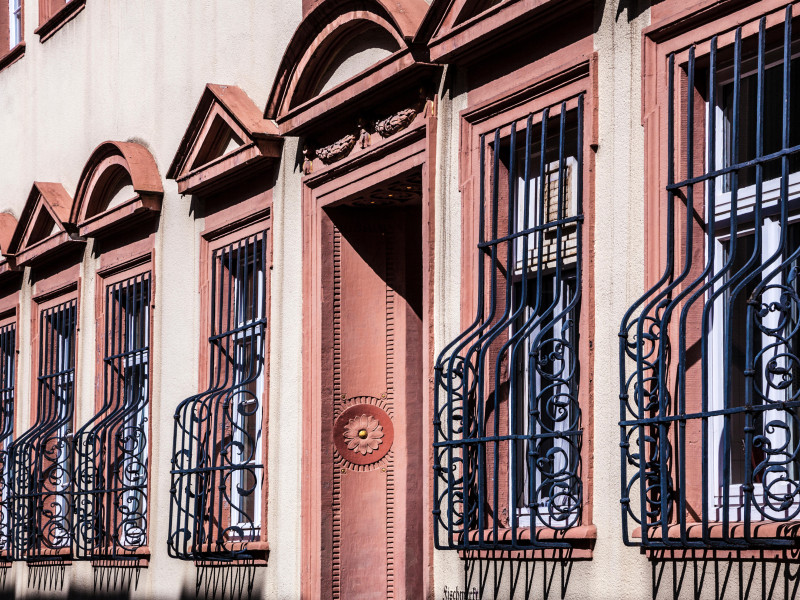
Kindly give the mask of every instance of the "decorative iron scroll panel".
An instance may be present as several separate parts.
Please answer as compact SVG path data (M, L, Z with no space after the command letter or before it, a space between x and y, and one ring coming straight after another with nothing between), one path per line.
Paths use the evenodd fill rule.
M583 156L583 95L511 123L481 137L476 316L470 325L440 353L436 365L434 444L436 547L468 549L524 548L569 548L569 542L544 540L538 533L545 529L563 532L581 523L583 495L581 476L582 421L579 401L578 328L581 291L581 255Z
M11 557L15 560L35 560L69 552L72 536L73 504L72 490L73 478L73 448L72 439L77 308L77 300L72 300L41 311L39 317L39 345L36 412L34 425L12 442L9 449L10 471L9 505L11 516Z
M261 539L263 465L262 460L262 401L265 383L264 370L267 318L267 233L263 232L242 239L214 251L211 263L211 320L209 389L181 402L176 412L173 448L169 547L171 555L182 559L227 560L252 558L247 543Z
M16 323L11 323L0 328L0 471L1 475L0 480L0 549L9 550L11 513L10 508L10 469L9 450L13 439L16 359Z
M91 558L132 556L147 543L148 452L151 278L149 272L106 286L105 290L103 382L103 402L95 415L75 435L75 507L74 558Z
M743 41L740 26L732 43L725 46L715 37L668 59L668 181L660 216L666 224L663 275L624 315L620 335L622 517L626 543L655 548L741 549L793 547L800 506L800 420L797 413L800 406L800 297L798 293L800 153L800 63L794 56L791 7L786 8L785 23L769 31L762 17L757 34Z

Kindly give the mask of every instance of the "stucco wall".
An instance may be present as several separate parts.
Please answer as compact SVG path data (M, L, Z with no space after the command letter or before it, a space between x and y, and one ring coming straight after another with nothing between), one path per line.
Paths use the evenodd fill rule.
M206 83L234 84L245 90L259 108L264 106L283 52L302 15L302 0L89 0L86 9L43 45L33 33L38 23L38 0L24 0L27 49L24 58L0 73L0 209L19 215L33 181L62 182L71 195L90 152L103 140L135 140L151 149L163 178ZM17 562L0 580L2 588L19 596L84 594L122 587L138 598L233 597L252 582L255 598L299 598L302 557L300 504L302 436L302 263L301 174L296 163L298 140L289 137L285 144L274 191L272 297L270 338L268 508L269 567L254 569L204 569L167 557L168 510L174 409L179 401L197 391L199 311L199 235L205 226L172 181L164 180L165 192L156 243L152 397L151 563L137 573L99 572L86 563L36 570ZM641 121L641 32L650 20L643 2L617 0L595 3L594 46L598 54L599 145L596 154L594 215L595 291L594 435L590 440L594 460L593 519L599 533L591 562L461 561L455 551L433 552L433 598L447 598L445 591L479 591L482 598L599 598L690 597L696 588L702 597L738 597L753 572L752 594L769 585L777 570L774 565L723 563L650 564L637 549L624 547L620 534L618 329L624 311L643 292L644 142ZM439 90L435 205L434 298L434 355L460 330L461 284L461 199L459 191L460 112L468 106L469 70L447 68ZM90 418L94 404L94 275L99 261L88 244L83 264L77 388L79 424ZM20 298L20 347L17 426L22 431L30 421L31 377L31 284L26 275ZM379 51L360 53L341 73L370 63Z

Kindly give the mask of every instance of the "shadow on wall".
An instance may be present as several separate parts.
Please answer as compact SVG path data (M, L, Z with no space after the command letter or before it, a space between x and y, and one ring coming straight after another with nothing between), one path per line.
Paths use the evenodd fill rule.
M618 22L624 13L628 22L632 21L641 15L650 5L660 2L660 0L654 0L653 2L649 2L646 0L619 0L617 7L616 18Z
M567 551L562 558L543 560L527 560L507 557L508 552L490 552L487 557L463 559L464 573L463 587L459 590L436 590L437 596L443 593L442 598L464 600L495 600L503 598L528 599L556 599L568 597L568 590L575 560L571 559Z
M787 560L698 558L689 559L659 558L651 561L652 585L651 595L652 599L706 598L716 600L735 600L750 598L757 598L765 600L789 600L797 597L800 583L800 565L796 558Z
M93 567L93 595L99 595L104 598L129 598L132 592L137 589L142 569L138 562L122 566L109 560L109 564L99 564Z
M194 589L185 588L181 596L181 600L248 600L261 597L260 586L256 584L258 567L252 564L241 563L236 565L224 563L196 567L196 583Z
M28 566L27 588L34 596L47 594L51 592L63 590L66 570L66 564L62 561L53 561L40 564L30 565Z
M641 597L656 600L678 600L689 599L728 600L757 599L762 600L788 600L800 598L800 561L796 558L781 560L762 559L666 558L662 555L649 562L651 585L649 590L641 589ZM524 560L507 558L499 551L494 557L463 560L464 575L463 584L456 589L436 590L435 597L448 600L553 599L585 597L586 590L582 589L579 575L570 586L575 562L584 562L567 558L544 560Z

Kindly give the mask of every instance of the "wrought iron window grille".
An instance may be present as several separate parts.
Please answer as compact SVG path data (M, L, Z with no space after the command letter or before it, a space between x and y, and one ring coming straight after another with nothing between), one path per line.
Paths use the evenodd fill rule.
M149 272L107 286L105 291L103 380L104 390L103 401L96 413L75 435L74 446L76 464L74 500L75 522L73 557L79 559L132 558L147 544L148 490L148 457L151 281Z
M767 31L766 17L760 18L758 35L744 40L740 26L731 45L719 49L717 36L688 50L685 61L668 56L668 163L665 199L666 244L663 275L625 314L620 331L621 492L624 542L649 548L776 549L795 547L800 503L800 300L797 277L800 242L800 67L792 34L792 6L786 6L784 26Z
M12 560L41 560L69 552L72 538L73 498L72 494L73 472L73 452L72 437L77 301L71 300L40 312L36 417L35 424L11 443L8 452L10 464L10 482L8 502L11 528L10 552Z
M562 534L581 523L583 498L581 471L582 422L579 396L578 331L581 291L581 258L584 95L576 97L481 136L476 315L471 324L441 351L435 365L434 478L435 547L468 550L497 549L571 549ZM557 534L542 537L543 529Z
M0 327L0 547L8 554L10 543L10 522L11 518L10 503L10 460L9 450L13 439L16 361L16 323L11 323Z
M265 379L264 368L267 320L267 233L262 231L213 251L210 293L211 325L209 367L209 389L183 401L176 410L173 448L169 547L170 555L178 558L227 561L258 558L249 547L261 538L262 488L264 474L262 428Z

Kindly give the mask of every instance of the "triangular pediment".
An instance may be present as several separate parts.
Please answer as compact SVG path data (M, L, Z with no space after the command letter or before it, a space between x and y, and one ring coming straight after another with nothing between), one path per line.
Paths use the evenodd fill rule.
M428 40L445 37L455 28L468 21L484 13L494 6L507 2L507 0L434 0L417 35L417 41L421 41L421 37Z
M53 235L55 235L61 231L60 227L42 202L37 207L31 223L31 225L22 241L22 247L28 247L44 240Z
M260 158L275 158L279 155L282 142L274 123L264 118L261 112L249 97L239 87L208 84L197 107L167 175L167 177L178 181L180 193L193 193L212 184L216 180L238 168L244 163L256 161Z
M8 255L10 244L18 223L17 219L9 212L0 213L0 252L3 255Z
M590 0L575 0L571 2L560 0L433 0L427 13L415 37L415 43L427 45L433 62L456 64L460 61L468 62L486 52L497 52L499 48L527 40L533 31L546 29L552 23L573 14L579 15L581 27L591 23L591 13L586 10L591 4Z
M75 228L69 223L69 217L73 201L62 185L57 183L35 182L31 191L9 242L6 253L16 255L24 254L39 246L44 245L46 241L57 238L60 234L70 234Z
M219 105L215 105L211 110L211 114L204 124L198 140L199 144L195 145L188 161L188 166L190 170L196 169L241 148L245 143L243 138L249 137L231 117L221 110Z

